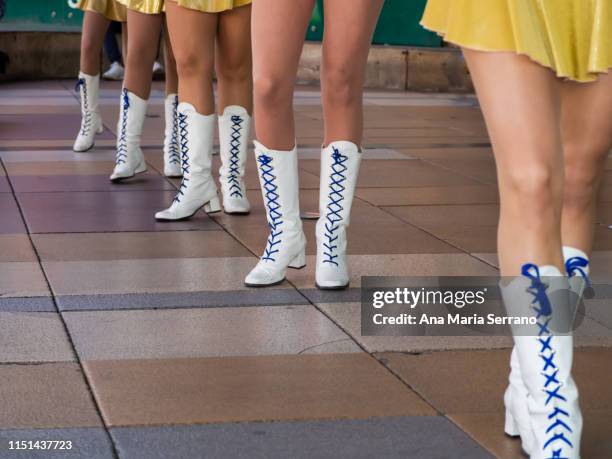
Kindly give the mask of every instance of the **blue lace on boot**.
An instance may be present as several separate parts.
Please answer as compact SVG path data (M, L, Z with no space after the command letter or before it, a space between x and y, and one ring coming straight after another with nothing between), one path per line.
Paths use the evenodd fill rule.
M342 204L345 198L343 194L346 189L345 184L347 177L346 175L348 156L342 155L337 148L332 147L332 173L330 177L331 181L330 186L329 201L325 218L325 231L324 236L326 240L323 244L325 250L323 251L324 258L322 262L338 266L337 258L339 256L333 252L337 249L338 231L340 227L340 223L343 219L341 213L344 209Z
M189 167L189 154L188 131L188 115L183 113L178 113L178 135L180 144L181 158L181 166L183 175L179 189L173 201L176 202L180 202L188 185L189 180L188 175L190 171Z
M542 391L547 395L545 406L551 410L548 416L549 424L545 432L546 440L543 446L544 450L552 445L559 446L559 449L553 449L551 459L565 459L564 448L573 448L573 445L566 435L567 432L572 432L569 422L569 411L562 409L567 400L560 392L562 385L557 376L559 370L555 362L554 337L548 328L548 324L552 317L552 309L547 293L548 286L541 280L539 268L533 264L528 264L522 267L522 274L532 282L527 290L534 298L531 306L537 315L539 330L537 339L541 346L539 356L542 362L542 375L545 379Z
M582 257L576 256L578 257L573 257L567 260L565 264L566 271L569 277L572 277L576 275L581 275L585 281L587 287L591 287L590 279L588 275L585 270L589 265L589 261Z
M84 117L82 122L80 134L84 136L88 134L92 127L92 115L89 109L88 102L88 90L85 78L79 78L77 82L74 90L78 92L82 89L81 99L83 106Z
M277 178L274 174L274 169L272 163L272 157L264 154L260 154L257 159L263 183L263 188L266 208L268 212L269 219L268 224L270 231L266 248L261 260L275 262L276 256L280 251L279 246L282 241L281 237L283 233L282 226L284 222L279 200L278 187L275 182Z
M130 105L128 90L124 88L122 94L122 101L123 101L121 117L121 122L119 136L117 145L116 160L116 165L125 164L127 159L127 132L128 112Z
M243 195L240 180L240 173L239 168L241 140L242 136L241 132L244 119L240 116L234 115L231 117L232 125L231 139L230 142L230 159L228 179L230 186L230 197L242 199Z

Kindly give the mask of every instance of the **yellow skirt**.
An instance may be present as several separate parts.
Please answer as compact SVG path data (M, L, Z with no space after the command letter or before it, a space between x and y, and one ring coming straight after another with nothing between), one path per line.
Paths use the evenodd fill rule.
M421 24L426 28L443 36L445 40L463 47L483 51L514 52L525 55L544 66L551 68L560 77L583 82L594 81L599 73L606 73L612 66L612 0L429 0Z
M252 0L177 0L178 5L182 7L208 13L216 13L248 5L252 3Z
M117 0L131 10L146 14L159 14L164 12L165 0Z
M101 14L110 20L121 22L125 22L127 18L127 12L125 7L116 0L79 0L76 7L84 11L89 11Z

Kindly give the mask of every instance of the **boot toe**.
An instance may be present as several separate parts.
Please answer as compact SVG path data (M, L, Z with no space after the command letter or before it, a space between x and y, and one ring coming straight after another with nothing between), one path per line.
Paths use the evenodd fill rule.
M93 140L83 138L79 137L75 142L73 146L73 151L78 152L85 152L93 148L94 144Z
M264 287L276 285L282 283L285 279L284 273L275 273L268 270L264 267L259 265L251 271L246 277L244 282L246 286L251 287Z
M166 165L164 168L164 175L169 178L179 178L183 176L182 170L179 166L175 165Z
M223 205L225 214L242 214L242 215L250 213L251 207L249 202L245 199L225 199Z

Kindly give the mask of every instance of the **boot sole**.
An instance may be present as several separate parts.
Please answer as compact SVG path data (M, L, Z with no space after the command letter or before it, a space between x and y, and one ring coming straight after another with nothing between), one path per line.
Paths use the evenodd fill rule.
M319 284L315 283L316 288L323 291L340 291L348 289L350 284L347 284L343 286L336 286L328 287L320 286Z
M274 283L268 284L250 284L245 282L244 285L251 288L262 288L274 286L278 285L282 283L287 279L283 277L283 279ZM307 266L305 265L298 267L293 267L289 266L288 269L300 270L305 268Z
M202 208L203 210L204 205L200 207L195 211L195 212L188 216L183 217L179 219L172 219L156 218L156 221L161 222L179 222L186 221L190 219L196 215Z
M87 152L91 150L95 147L95 143L88 148L89 149L81 150L73 150L75 149L71 150L76 153L83 153Z
M245 216L250 214L250 211L246 212L229 212L224 210L224 212L226 215L230 215Z
M283 279L274 283L266 284L256 284L244 283L245 286L251 288L263 288L275 286L283 283L286 279L287 278L283 278Z
M196 209L196 211L195 212L188 216L180 218L181 219L168 219L156 218L156 221L161 222L179 222L186 221L192 218L201 210L206 206L206 204ZM208 212L207 215L215 214L220 212L221 211L218 211L214 212Z
M139 172L137 173L127 177L120 177L113 179L109 180L113 183L121 183L121 182L129 180L135 177L140 174L147 172L147 170L143 170L145 171Z

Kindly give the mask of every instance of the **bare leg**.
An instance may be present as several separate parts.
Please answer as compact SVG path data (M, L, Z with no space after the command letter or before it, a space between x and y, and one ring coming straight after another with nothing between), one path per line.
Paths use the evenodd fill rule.
M128 57L124 60L126 64L124 87L139 97L146 100L149 98L152 82L152 69L157 52L157 44L161 30L163 19L163 15L152 15L140 13L133 10L128 10L128 25L129 29L128 46Z
M80 69L85 74L94 76L100 74L101 58L101 52L105 35L111 22L105 16L91 11L86 11L84 17L81 42Z
M249 5L221 13L219 19L216 64L219 92L219 112L223 113L224 108L230 105L244 106L251 115L253 107L252 96L253 91L252 72L251 27L251 6Z
M471 71L486 121L496 158L501 198L501 214L498 236L498 243L501 273L505 276L520 276L522 264L554 265L563 272L563 261L561 251L561 212L564 176L560 124L560 110L559 83L553 73L525 57L510 53L482 52L464 49L464 53Z
M202 12L181 7L174 1L168 1L166 5L167 23L177 66L179 81L178 90L180 102L188 102L194 106L197 112L203 115L209 115L215 112L214 96L212 82L214 63L215 37L217 32L218 18L217 14Z
M365 69L373 33L383 4L383 0L334 0L325 2L325 16L328 27L325 28L323 46L322 83L323 104L325 121L325 145L337 140L347 140L361 146L363 131L363 89L365 78Z
M174 56L173 51L166 24L165 26L164 41L165 88L166 95L174 94L178 94L178 78L176 66L176 62Z
M255 114L256 131L258 140L271 149L285 151L292 150L295 145L295 133L293 109L293 94L298 65L306 31L314 5L314 0L255 0L253 5L252 20Z
M123 22L122 25L122 51L124 66L127 61L128 41L128 31L127 22Z
M603 75L596 83L585 84L570 82L564 83L561 90L562 104L562 125L565 160L565 187L562 224L562 239L564 245L580 249L590 256L592 251L596 218L598 192L600 188L604 163L612 145L612 74Z

